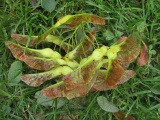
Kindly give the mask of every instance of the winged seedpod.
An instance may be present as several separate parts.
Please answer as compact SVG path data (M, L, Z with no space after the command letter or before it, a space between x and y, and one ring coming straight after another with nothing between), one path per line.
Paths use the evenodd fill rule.
M99 91L111 89L115 89L119 84L122 84L127 81L135 75L135 72L132 70L127 70L127 65L134 61L140 53L141 45L141 39L137 35L133 34L128 37L124 37L111 46L102 45L95 47L96 41L96 30L93 30L85 32L84 29L84 23L88 22L94 24L105 25L105 20L98 16L91 14L84 13L86 14L68 15L63 17L53 26L43 34L40 36L32 36L16 34L11 34L12 38L16 40L19 44L8 41L5 43L12 53L15 58L24 62L30 67L41 71L40 73L26 74L21 74L21 80L28 85L33 87L37 87L49 80L52 80L53 78L57 78L61 79L56 83L45 88L41 90L42 94L50 98L65 97L71 99L76 97L80 97L85 95L92 91ZM65 51L63 54L56 49L50 48L41 48L35 49L35 45L43 44L50 43L56 46L58 46ZM52 33L52 30L61 31L59 26L64 25L64 24L72 28L73 31L68 31L64 34L62 33L60 38L56 32ZM84 39L80 41L76 41L75 37L78 29L82 30ZM66 41L66 34L74 39L75 43L73 44L69 43L69 41ZM30 39L29 45L30 49L25 47L28 41Z

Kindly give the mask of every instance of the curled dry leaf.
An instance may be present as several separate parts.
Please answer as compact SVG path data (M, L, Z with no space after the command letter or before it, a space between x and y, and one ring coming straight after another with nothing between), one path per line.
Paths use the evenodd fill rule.
M148 58L149 54L148 56L148 47L145 45L141 50L139 59L138 60L138 65L141 66L146 65L148 61L149 56Z

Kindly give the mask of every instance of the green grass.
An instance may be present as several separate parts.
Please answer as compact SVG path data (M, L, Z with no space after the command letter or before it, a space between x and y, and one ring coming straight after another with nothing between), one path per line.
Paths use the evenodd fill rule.
M30 120L35 120L39 118L48 120L59 119L65 119L61 116L67 116L71 119L76 119L76 118L84 120L113 120L115 119L113 115L102 110L97 103L97 97L101 95L105 96L108 100L112 102L120 109L129 115L133 115L139 120L156 120L160 119L160 90L158 95L151 91L152 87L160 86L160 56L159 52L160 48L160 0L142 0L140 3L136 0L106 0L106 3L102 0L90 0L86 2L85 0L78 0L75 2L72 0L67 0L59 1L54 11L50 13L43 9L40 4L35 8L31 7L30 0L9 0L6 2L0 1L0 72L0 119L4 120L8 120L12 119L21 120L25 119ZM103 27L104 31L108 30L115 34L117 38L120 36L116 34L121 32L125 35L130 35L134 31L139 31L144 38L145 43L149 46L149 60L148 64L139 68L136 62L131 64L130 68L135 70L136 76L124 84L113 90L101 92L93 92L84 97L74 99L69 101L65 99L65 103L60 109L57 104L59 99L53 100L53 106L45 107L37 103L37 99L35 97L35 93L43 88L44 86L37 88L33 88L26 85L25 83L21 82L17 84L11 84L8 80L8 71L11 65L16 59L12 56L10 51L5 47L4 42L8 40L12 41L11 36L10 38L11 33L39 35L46 31L50 27L60 18L65 15L70 14L84 13L85 12L95 14L102 17L106 20L107 24ZM98 35L97 40L109 45L116 41L115 39L108 41L103 38L102 35ZM23 64L23 72L33 72Z

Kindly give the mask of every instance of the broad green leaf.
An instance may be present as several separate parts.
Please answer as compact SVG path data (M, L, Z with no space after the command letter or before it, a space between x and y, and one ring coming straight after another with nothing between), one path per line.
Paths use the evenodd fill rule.
M97 96L97 101L99 105L103 110L107 112L111 112L114 113L119 111L119 109L112 103L108 101L105 97L101 96L99 96L98 98Z
M147 25L144 21L140 21L142 22L139 22L135 25L137 25L137 30L140 32L144 32L144 31L147 26Z
M103 35L104 36L106 40L113 40L111 39L115 38L114 34L110 31L106 30Z
M9 93L7 88L4 84L0 83L0 96L4 96L11 97L10 93Z
M155 95L160 95L160 86L155 86L157 87L152 87L151 89L152 93L157 94Z
M116 38L117 37L121 37L124 33L120 31L116 30L115 33Z
M19 83L20 81L20 77L22 73L22 62L18 61L16 61L12 63L10 69L9 68L8 78L8 82L11 83Z
M5 115L11 114L12 108L8 105L3 104L1 109L2 113L1 116L2 114Z
M54 0L41 0L42 4L42 7L49 12L52 12L55 8L57 4L58 3Z

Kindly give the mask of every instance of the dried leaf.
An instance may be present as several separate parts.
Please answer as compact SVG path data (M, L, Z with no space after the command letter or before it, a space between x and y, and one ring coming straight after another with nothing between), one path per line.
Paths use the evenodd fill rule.
M122 111L121 110L115 113L112 114L116 117L117 120L136 120L135 117L131 116L131 115L126 117L126 114Z
M49 80L58 76L65 75L71 73L73 71L70 67L66 66L58 66L60 67L56 67L46 72L39 73L35 74L24 74L21 76L21 80L30 86L37 87L44 83L45 81Z
M19 83L20 81L20 77L22 73L22 62L20 61L16 61L12 63L10 69L9 68L8 78L8 82L11 83Z
M141 50L139 59L138 60L138 64L139 66L143 66L143 65L147 64L149 56L148 58L149 54L148 56L148 47L145 45Z

